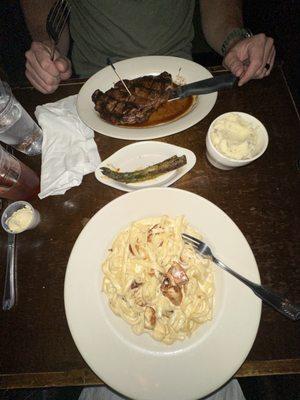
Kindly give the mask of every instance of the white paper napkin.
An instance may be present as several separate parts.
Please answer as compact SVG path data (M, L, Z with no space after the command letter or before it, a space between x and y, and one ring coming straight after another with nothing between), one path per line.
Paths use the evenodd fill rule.
M43 131L42 157L41 178L41 190L38 196L42 199L50 195L56 195L63 194L72 187L80 185L84 175L95 171L101 161L94 138L94 132L81 121L76 110L76 100L77 94L58 101L54 103L48 103L37 107L35 113L37 120Z

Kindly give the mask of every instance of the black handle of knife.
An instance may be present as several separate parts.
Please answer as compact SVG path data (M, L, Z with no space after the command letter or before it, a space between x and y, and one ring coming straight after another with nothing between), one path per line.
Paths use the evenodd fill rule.
M225 73L227 74L222 74L215 77L181 86L177 88L177 94L179 98L188 97L186 96L194 95L207 94L221 90L233 88L237 80L236 76L230 73Z

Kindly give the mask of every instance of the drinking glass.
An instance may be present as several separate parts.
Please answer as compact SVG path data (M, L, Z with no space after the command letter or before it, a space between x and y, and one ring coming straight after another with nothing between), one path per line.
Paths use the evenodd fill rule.
M17 150L30 156L40 154L42 149L42 143L43 137L41 128L39 127L14 96L8 84L0 80L0 141L13 147Z
M32 198L38 194L39 190L39 179L36 173L31 169L15 157L6 151L0 146L0 197L9 199L14 200L27 200Z

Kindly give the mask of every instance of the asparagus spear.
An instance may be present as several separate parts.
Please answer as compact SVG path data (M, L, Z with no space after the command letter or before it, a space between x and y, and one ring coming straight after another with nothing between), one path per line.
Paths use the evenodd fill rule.
M187 163L185 154L179 157L175 155L163 161L153 165L147 167L143 169L130 172L121 172L115 171L107 167L101 167L100 169L102 173L110 178L123 183L133 183L140 182L158 177L158 176L181 167Z

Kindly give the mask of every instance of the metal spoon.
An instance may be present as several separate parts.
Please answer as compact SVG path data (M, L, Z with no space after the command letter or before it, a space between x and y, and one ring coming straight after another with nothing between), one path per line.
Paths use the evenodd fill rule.
M4 311L9 310L15 305L16 301L16 262L15 251L16 235L8 232L7 255L7 261L6 268L5 281L3 298L2 307Z
M6 219L5 210L4 211L1 218L1 222L2 228L6 231L8 235L7 246L7 257L6 268L4 289L2 305L2 309L6 311L11 309L15 305L16 301L16 254L15 256L16 235L8 230L6 223ZM1 203L1 209L2 207L2 201Z
M36 227L40 221L40 215L38 211L33 208L31 204L25 201L17 201L10 204L3 212L1 218L1 223L2 227L8 234L7 255L7 259L5 283L4 289L3 302L2 306L3 310L10 310L14 306L16 302L17 292L17 281L16 277L17 269L17 258L15 253L16 235L28 230L32 229ZM8 224L9 219L16 213L25 209L32 214L30 219L26 224L22 226L17 229L11 230ZM15 225L18 227L18 224Z

